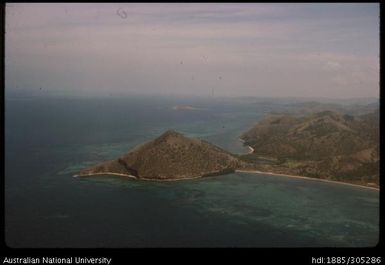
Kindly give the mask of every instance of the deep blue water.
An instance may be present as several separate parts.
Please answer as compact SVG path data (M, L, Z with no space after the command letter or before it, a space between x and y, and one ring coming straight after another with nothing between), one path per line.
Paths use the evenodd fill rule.
M188 136L205 139L235 153L248 152L237 138L267 113L277 108L275 104L256 104L233 102L225 100L135 97L131 98L77 99L6 99L5 104L5 185L6 243L11 247L262 247L373 246L377 244L379 229L379 193L370 189L284 177L239 173L202 179L174 182L156 182L127 180L123 178L102 176L82 179L71 177L82 168L101 161L114 158L138 144L158 136L167 129L174 129ZM172 110L173 105L188 104L195 106L198 110Z

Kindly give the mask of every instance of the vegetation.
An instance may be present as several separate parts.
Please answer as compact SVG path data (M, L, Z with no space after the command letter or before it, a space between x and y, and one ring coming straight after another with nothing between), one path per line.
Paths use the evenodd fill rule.
M246 144L254 148L254 153L240 157L245 161L265 166L264 168L277 172L291 174L296 174L311 177L323 178L364 184L371 183L379 184L379 114L378 109L372 113L361 115L352 115L329 111L323 111L302 116L288 115L273 115L263 120L241 137ZM271 157L267 164L261 157Z
M98 165L81 171L80 176L105 173L116 173L136 176L137 178L154 179L180 179L207 176L220 175L233 172L237 168L244 162L240 161L236 156L203 140L193 139L188 138L174 131L170 130L159 137L136 148L127 154L115 160L102 163Z
M353 115L325 110L320 112L300 116L292 115L273 115L259 122L254 128L243 134L241 138L254 149L253 153L242 155L235 155L228 152L203 140L188 138L170 129L159 137L135 148L128 153L115 160L105 162L81 171L80 176L108 173L133 176L146 179L182 179L206 176L221 175L239 170L247 170L306 176L310 177L342 181L367 185L379 185L379 110L361 115Z

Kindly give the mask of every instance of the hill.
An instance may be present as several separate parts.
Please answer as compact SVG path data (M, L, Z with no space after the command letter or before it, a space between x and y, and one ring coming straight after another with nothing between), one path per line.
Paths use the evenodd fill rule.
M278 173L284 173L351 182L362 184L372 183L378 185L379 181L379 114L378 110L369 114L355 116L331 111L323 111L302 116L282 115L273 115L261 121L257 125L241 136L245 143L254 149L253 153L242 157L245 161L256 162L265 166L264 170L271 170Z
M188 138L177 132L169 130L157 138L142 145L138 146L126 154L115 160L104 162L93 167L81 171L79 176L95 175L100 174L114 174L130 176L140 179L156 179L160 180L173 179L186 179L232 172L246 162L241 161L234 155L220 148L202 140Z

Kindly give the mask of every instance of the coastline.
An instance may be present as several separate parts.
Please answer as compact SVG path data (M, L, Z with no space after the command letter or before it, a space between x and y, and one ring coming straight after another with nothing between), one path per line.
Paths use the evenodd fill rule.
M283 176L288 177L305 179L310 180L315 180L325 182L340 184L353 186L376 190L378 191L381 189L378 187L371 187L363 185L350 183L349 182L337 181L323 179L307 177L303 176L286 174L280 173L269 172L265 172L254 170L249 170L251 171L245 170L235 170L235 172L248 173L264 174L271 175ZM244 145L247 146L250 150L251 151L246 154L250 154L254 152L254 148L248 145ZM239 138L243 143L245 142L243 139Z
M365 186L365 185L354 184L346 182L329 180L316 178L307 177L303 176L286 174L281 173L267 172L255 170L235 170L234 173L238 173L237 172L241 173L262 174L274 176L280 176L292 178L301 179L331 183L345 185L375 190L380 192L380 188L374 187ZM172 179L160 179L142 178L138 178L132 175L118 173L108 172L104 172L102 173L96 173L84 175L75 175L72 177L87 177L101 175L110 175L127 177L132 179L139 180L147 181L168 182L179 181L196 179L201 178L205 178L202 176L198 176L186 178Z
M190 180L194 179L203 178L203 176L197 176L195 177L184 178L176 179L159 179L143 178L137 178L137 180L151 181L166 182L172 182L177 181Z
M101 173L96 173L79 175L77 174L76 174L72 176L77 178L86 177L90 177L100 175L106 175L106 176L110 175L117 176L126 177L137 180L151 181L168 182L176 181L189 180L194 179L203 178L203 176L198 176L186 178L172 179L164 179L146 178L138 178L135 176L126 174L109 172L105 172Z
M138 178L132 175L124 174L120 173L106 172L102 172L104 173L100 173L84 174L80 175L76 174L72 176L77 178L80 177L86 177L100 175L110 175L121 176L130 178L134 179L138 179Z
M254 152L254 148L250 147L252 146L246 146L251 150L247 153L250 154Z
M262 174L276 176L280 176L301 179L324 182L338 184L346 185L374 190L378 191L381 189L378 187L373 187L359 184L355 184L347 182L341 181L323 179L319 178L315 178L297 175L293 175L281 173L276 173L268 171L264 172L265 171L253 170L234 170L234 173L243 173ZM139 180L149 181L168 182L188 180L196 179L205 177L207 176L197 176L185 178L168 179L146 178L138 178L135 176L126 174L110 172L104 172L102 173L95 173L83 175L75 175L72 177L84 177L100 175L111 175L127 177L132 179ZM243 145L248 147L250 151L246 154L254 153L254 148L248 145ZM243 139L239 138L240 141L245 142Z
M245 144L245 140L244 140L240 138L238 138L243 144L245 146L249 149L249 150L250 151L245 154L250 154L254 152L254 148L248 145L245 145L244 142Z
M296 175L291 175L287 174L270 172L266 172L254 170L235 170L235 172L244 173L263 174L275 176L282 176L292 178L302 179L309 180L324 182L332 183L337 184L353 186L357 187L370 189L374 190L379 191L380 189L376 187L371 187L363 185L348 183L349 182L336 181L324 179L314 178Z

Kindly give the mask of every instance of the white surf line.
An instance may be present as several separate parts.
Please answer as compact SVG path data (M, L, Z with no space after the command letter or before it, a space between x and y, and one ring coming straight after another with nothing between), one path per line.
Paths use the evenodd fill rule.
M131 178L137 180L150 181L165 182L178 181L195 179L199 178L203 178L203 176L199 176L186 178L174 179L164 179L146 178L138 178L132 175L125 174L119 173L108 172L105 172L101 173L96 173L80 175L75 175L72 177L87 177L99 175L110 175L121 176Z
M250 154L254 152L254 148L248 145L246 145L244 144L245 142L243 139L239 138L238 139L245 145L243 146L245 146L249 148L249 152L246 153L249 154Z
M313 178L309 177L294 175L284 174L280 173L268 172L259 171L253 170L255 171L249 170L235 170L235 172L246 173L264 174L271 175L282 176L287 177L304 179L309 180L325 182L333 183L338 184L353 186L363 188L372 189L377 191L381 190L378 188L365 186L363 185L354 184L345 182L337 181L322 179Z
M86 177L100 175L110 175L121 176L135 179L139 179L138 178L132 175L125 174L119 173L107 172L104 172L100 173L85 174L79 175L75 175L72 177Z
M378 191L381 189L373 187L372 187L344 182L322 179L313 178L301 176L270 172L266 172L254 170L236 170L233 172L246 173L263 174L275 176L282 176L286 177L303 179L308 180L324 182L346 185L357 187L370 189ZM121 176L131 178L137 180L149 181L166 182L179 181L186 180L190 180L194 179L203 178L203 176L199 176L187 178L175 179L160 179L142 178L138 178L132 175L118 173L108 172L105 172L101 173L96 173L84 175L75 175L72 177L86 177L100 175L110 175Z
M340 184L347 185L364 188L371 189L379 191L380 189L378 188L355 184L339 181L334 181L330 180L313 178L295 175L284 174L271 172L254 171L240 170L235 170L235 172L251 173L264 174L273 175L290 177L311 180L326 182L335 183ZM250 154L254 152L254 148L248 145L246 145L250 150L251 151L247 153ZM246 142L242 139L240 138L238 139L244 143Z
M252 148L252 147L247 145L247 147L251 150L247 153L250 154L254 152L254 148Z

